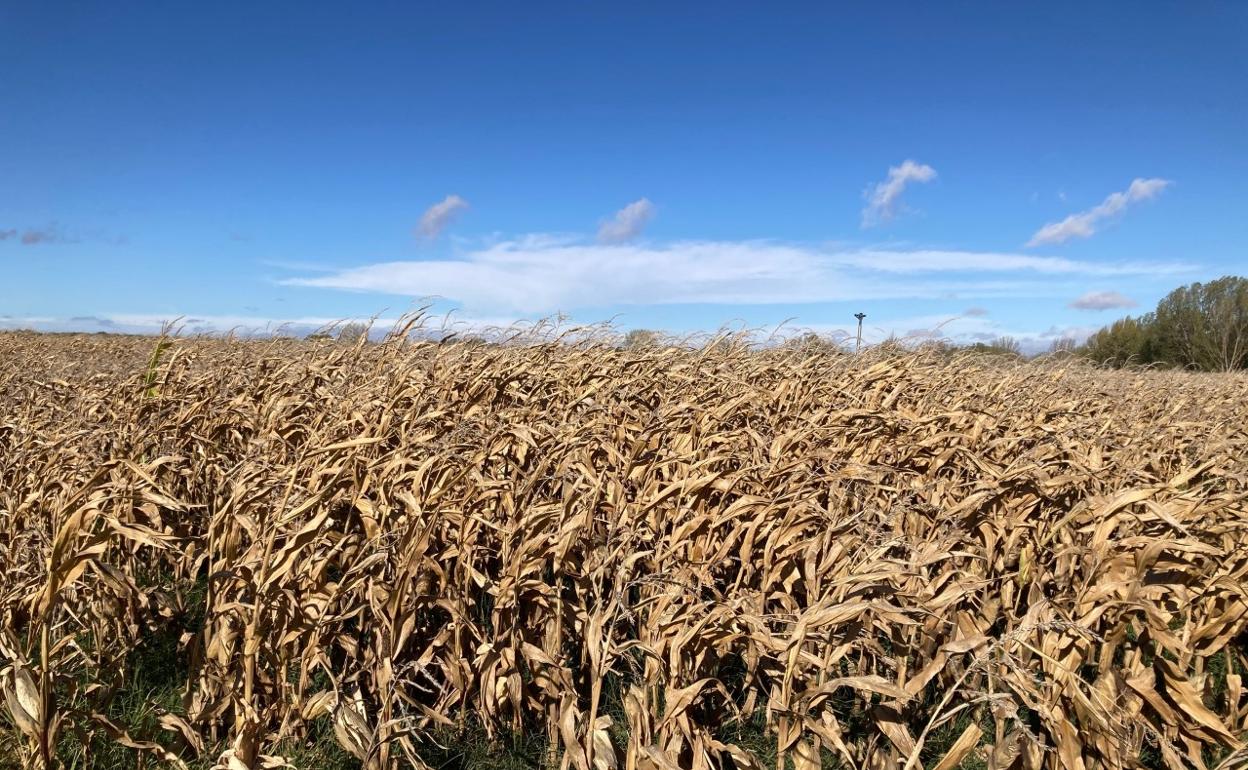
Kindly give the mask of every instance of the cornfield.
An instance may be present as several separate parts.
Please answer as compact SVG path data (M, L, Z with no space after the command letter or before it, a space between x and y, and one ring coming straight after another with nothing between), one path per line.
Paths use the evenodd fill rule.
M1224 768L1244 766L1248 713L1248 377L1099 370L1073 360L1023 363L904 350L844 353L719 339L704 345L620 348L594 336L492 343L422 340L400 332L379 343L0 334L0 764L24 767L310 768L307 746L329 745L353 768L439 767L454 741L478 741L498 755L535 744L533 764L570 770L709 768Z

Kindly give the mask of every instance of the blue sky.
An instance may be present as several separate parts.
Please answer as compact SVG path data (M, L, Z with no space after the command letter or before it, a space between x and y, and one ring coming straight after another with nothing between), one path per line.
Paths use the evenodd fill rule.
M780 324L836 333L866 311L868 337L939 332L960 342L1009 333L1036 347L1146 309L1177 284L1248 271L1248 52L1248 3L943 3L835 4L456 4L30 3L0 2L0 326L148 330L178 315L200 329L399 314L429 295L469 326L565 313L577 320L682 331Z

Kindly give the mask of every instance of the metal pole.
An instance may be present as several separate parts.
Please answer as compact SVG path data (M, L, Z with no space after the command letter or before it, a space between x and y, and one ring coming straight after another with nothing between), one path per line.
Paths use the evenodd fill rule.
M854 317L858 320L858 326L855 353L859 352L860 350L862 339L862 327L863 321L867 314L861 312L857 312Z

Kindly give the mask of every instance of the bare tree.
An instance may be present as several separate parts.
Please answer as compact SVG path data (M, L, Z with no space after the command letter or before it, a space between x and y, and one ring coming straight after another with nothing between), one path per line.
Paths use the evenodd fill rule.
M354 344L366 338L369 330L366 324L357 322L353 322L344 325L339 331L337 337L339 342Z
M623 346L627 348L651 347L660 343L660 334L655 331L647 329L633 329L626 334L624 339Z

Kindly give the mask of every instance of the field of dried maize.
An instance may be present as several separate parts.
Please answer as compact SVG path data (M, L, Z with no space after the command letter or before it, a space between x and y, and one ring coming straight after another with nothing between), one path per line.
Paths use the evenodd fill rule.
M703 768L1229 768L1243 765L1248 712L1248 377L1097 370L1072 360L1023 363L892 350L853 355L791 347L749 349L728 339L699 348L620 349L592 339L558 343L224 341L0 333L0 765L28 767L368 768L547 765L572 770Z

